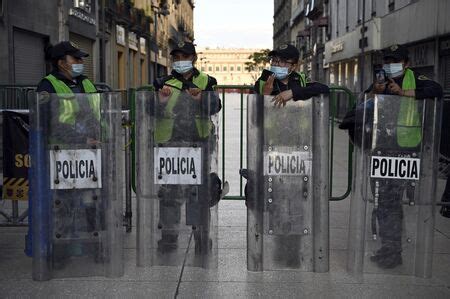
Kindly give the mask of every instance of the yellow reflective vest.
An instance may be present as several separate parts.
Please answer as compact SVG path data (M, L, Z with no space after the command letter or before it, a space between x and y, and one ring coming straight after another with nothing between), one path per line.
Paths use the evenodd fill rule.
M74 125L76 121L76 115L79 111L80 108L78 103L74 97L69 97L65 98L63 97L59 106L59 122L70 125ZM50 74L45 77L52 85L58 95L62 96L65 95L73 95L73 93L69 86L68 86L62 81L58 79L54 75ZM88 97L89 105L97 120L100 121L100 96L97 94L93 94ZM86 93L96 93L97 91L94 85L91 81L86 78L82 82L83 87Z
M173 78L165 82L165 85L170 86L172 91L164 110L163 116L158 117L156 121L156 126L154 134L155 142L162 143L169 141L171 139L174 125L174 115L173 110L179 100L183 83L179 79ZM195 122L198 135L201 138L206 138L210 135L212 128L212 124L209 117L203 117L199 115L195 115ZM198 76L194 76L192 81L196 86L202 90L205 90L208 84L208 77L205 73L199 72Z
M422 139L421 114L418 110L418 103L416 99L411 97L401 97L400 107L397 119L397 144L402 147L415 147L419 145ZM416 89L416 83L414 73L411 69L406 69L402 84L402 90L412 90Z

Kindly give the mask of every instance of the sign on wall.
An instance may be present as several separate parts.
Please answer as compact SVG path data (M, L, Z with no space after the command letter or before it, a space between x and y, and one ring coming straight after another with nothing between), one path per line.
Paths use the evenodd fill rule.
M123 46L126 46L125 35L125 28L119 25L116 25L116 43Z

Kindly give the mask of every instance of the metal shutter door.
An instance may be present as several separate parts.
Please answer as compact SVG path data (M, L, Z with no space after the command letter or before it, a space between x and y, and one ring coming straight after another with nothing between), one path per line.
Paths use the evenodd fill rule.
M45 42L43 38L33 33L17 29L14 29L13 33L14 51L14 72L15 84L28 85L37 85L41 79L45 76L45 54L44 50L45 46Z
M84 73L82 73L90 79L90 80L94 81L95 79L93 75L94 74L93 65L93 52L92 47L93 49L93 44L91 40L82 36L72 33L70 33L69 37L70 41L75 43L81 50L89 54L89 56L85 58L83 58L84 68Z
M442 81L443 79L443 88L449 90L450 90L450 56L445 56L443 57L442 58L443 76Z

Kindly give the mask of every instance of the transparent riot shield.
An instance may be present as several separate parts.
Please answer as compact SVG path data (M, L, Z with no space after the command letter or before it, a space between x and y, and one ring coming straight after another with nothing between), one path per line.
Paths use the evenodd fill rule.
M170 96L163 96L159 93L144 91L136 93L137 178L137 266L175 266L182 265L207 268L217 267L217 204L221 197L221 182L217 173L218 162L217 157L218 130L217 113L220 109L220 98L213 92L202 92L197 95L192 95L187 92L173 89Z
M438 150L440 131L441 103L436 99L417 100L412 98L388 95L376 95L372 98L367 98L356 108L355 141L355 168L351 210L348 252L348 269L355 274L368 273L398 274L431 277L434 219L434 204L436 189Z
M32 213L33 279L38 280L46 280L57 277L92 276L100 276L117 277L123 275L122 209L123 177L123 141L121 137L121 98L119 93L89 94L69 94L65 95L41 93L34 98L30 106L30 145L31 163L30 178Z
M247 266L250 271L259 271L275 269L295 269L306 271L327 272L329 264L328 237L328 102L325 96L297 102L289 101L285 107L279 108L274 107L271 96L249 95L248 102L247 161L248 173L246 191L248 212L247 217Z

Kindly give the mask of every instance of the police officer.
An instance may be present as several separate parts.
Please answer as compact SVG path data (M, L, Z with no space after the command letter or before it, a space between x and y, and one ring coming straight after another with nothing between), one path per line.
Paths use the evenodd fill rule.
M190 42L180 42L170 53L172 60L172 71L170 75L155 80L154 85L158 93L159 106L157 110L160 115L156 119L155 142L162 145L172 142L195 142L205 145L202 154L205 160L216 149L206 145L210 142L214 143L214 127L210 120L210 116L219 112L221 108L221 101L213 92L217 83L216 79L198 70L195 66L197 56L194 44ZM186 187L173 185L162 185L159 190L158 195L160 199L160 227L162 227L162 235L158 243L158 249L163 252L176 249L178 237L177 229L179 225L181 216L180 212L182 204L186 201L186 197L191 193ZM211 207L218 202L221 190L221 182L216 173L210 173L208 191L212 198L202 199L208 201ZM209 208L194 205L186 208L186 213L191 213L190 208L199 210L208 210L207 214L197 211L192 211L192 214L198 213L204 218L209 218ZM203 161L204 173L208 173L210 163ZM209 219L201 219L204 226L209 225ZM194 235L196 243L196 251L198 248L198 235ZM164 115L173 115L168 119L163 120ZM206 192L198 195L203 198ZM201 186L199 190L204 190L205 186Z
M264 70L262 74L255 84L254 89L258 94L265 95L274 95L273 102L277 107L285 106L288 101L305 100L317 95L329 93L329 88L325 85L315 82L309 82L306 76L303 72L297 72L299 56L299 52L295 46L289 44L285 44L269 52L270 62L270 71Z
M328 94L329 90L328 86L317 82L310 82L303 72L297 72L299 58L300 54L295 46L288 44L284 44L269 52L270 65L270 69L264 71L255 83L254 89L257 94L274 96L271 100L277 108L285 107L288 101L306 100L321 94ZM274 260L283 267L296 268L300 267L301 261L299 253L301 241L301 231L297 234L283 235L276 235L274 238ZM264 125L271 131L267 132L265 143L270 143L285 146L296 146L299 138L304 136L297 136L294 138L288 134L283 134L282 130L289 132L296 132L302 124L298 119L289 119L288 114L283 119L284 123L277 125L282 117L273 122L269 119L264 119ZM255 204L249 201L249 192L256 192L250 179L245 187L246 204L249 209L254 209ZM246 169L242 169L240 173L244 178L249 179L250 175ZM305 124L304 125L309 126L312 124ZM284 195L289 192L283 192Z
M46 50L46 56L50 59L52 66L52 72L43 78L39 83L36 91L47 96L58 95L49 102L52 117L49 121L49 129L51 136L49 142L55 145L76 145L85 144L90 147L100 144L100 99L95 86L83 73L84 69L83 58L90 56L70 41L63 41ZM79 236L77 232L91 232L101 229L103 215L101 211L97 209L94 198L98 196L97 191L63 190L56 190L55 196L59 198L61 203L54 210L55 217L53 227L59 233L75 240L71 245L58 245L53 247L54 257L56 257L55 263L64 262L58 259L73 255L82 255L84 251L91 250L88 245L83 246L76 241ZM74 94L93 93L86 99L77 99Z
M67 41L63 41L47 49L47 56L49 56L51 60L53 71L41 80L38 86L37 92L59 93L63 94L74 93L95 93L97 90L92 82L85 76L83 74L84 69L83 58L90 56L78 48L74 43Z
M402 221L403 217L402 200L403 194L414 193L404 183L392 180L378 180L379 188L378 207L375 212L379 227L379 234L381 241L381 247L370 259L381 268L386 269L397 267L402 264ZM376 80L365 93L396 95L406 98L425 99L442 97L442 89L440 85L424 76L418 74L409 68L408 50L403 45L393 45L383 53L383 69L386 74L386 80ZM389 148L416 151L420 146L421 140L420 119L418 114L413 118L410 113L408 119L404 119L407 113L402 113L402 107L401 102L397 122L398 126L394 137L387 134L380 136L385 144L390 144ZM372 189L375 190L374 183L372 180Z
M329 87L323 84L316 82L310 82L307 78L305 73L301 72L297 72L299 58L300 54L298 50L295 46L288 44L284 44L269 52L270 66L270 70L265 69L257 80L254 85L254 90L257 94L264 95L271 95L275 97L272 100L277 107L284 107L288 101L306 100L318 95L329 93ZM239 172L244 178L248 179L248 174L247 169L243 169ZM246 196L246 205L251 208L254 205L248 201ZM247 192L247 184L244 191Z

